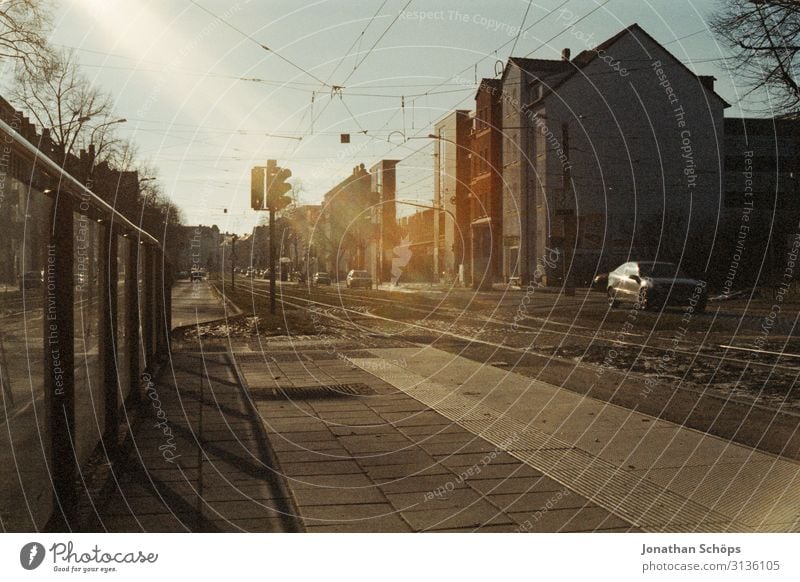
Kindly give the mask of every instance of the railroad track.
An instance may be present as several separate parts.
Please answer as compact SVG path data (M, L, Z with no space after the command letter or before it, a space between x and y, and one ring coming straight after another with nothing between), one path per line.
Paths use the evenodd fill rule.
M657 357L667 352L689 358L693 363L699 358L719 363L717 367L730 363L743 368L756 368L800 374L800 362L790 364L777 362L782 358L800 359L800 354L795 354L765 350L746 349L728 344L701 345L697 350L685 349L696 344L682 339L676 343L671 339L646 334L626 333L597 329L540 318L525 318L538 320L543 326L536 327L516 322L512 331L535 334L531 344L543 333L563 337L557 348L561 348L566 338L589 340L586 350L601 343L606 349L631 348L639 351L639 355L646 357L649 353ZM492 316L477 316L466 313L466 309L461 309L439 305L428 308L412 306L394 300L357 294L346 294L347 301L361 303L365 306L374 305L386 305L409 312L423 314L421 321L426 321L437 313L444 317L453 317L453 323L471 321L489 332L502 330L488 328L487 323L510 330L511 322ZM315 301L301 294L288 293L281 287L279 298L289 297L321 306L330 307L358 315L372 315L367 311L360 311L344 305L340 294L315 289L318 299L335 299L339 302ZM743 351L753 355L774 356L776 361L771 362L731 356L729 351ZM376 316L400 324L411 325L435 333L442 333L442 329ZM258 294L269 295L266 286L260 289L252 283L249 287ZM523 348L513 347L528 353L536 352L545 355L552 355L529 347ZM627 341L619 338L620 335L638 341ZM708 352L716 349L723 350L722 354ZM453 333L460 339L464 339L464 334ZM559 329L544 329L545 324ZM512 349L510 345L502 344L504 349ZM492 345L501 345L496 342L483 342ZM469 337L473 341L481 341L477 338Z

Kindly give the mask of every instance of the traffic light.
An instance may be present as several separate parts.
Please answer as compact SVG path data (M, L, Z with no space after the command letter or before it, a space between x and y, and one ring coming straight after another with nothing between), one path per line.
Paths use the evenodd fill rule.
M291 170L270 164L268 165L267 182L267 207L271 210L280 210L289 205L292 201L290 197L285 194L291 190L291 185L285 181L292 176Z
M266 172L267 168L263 167L254 167L251 171L251 208L255 210L263 210L265 207L265 198Z

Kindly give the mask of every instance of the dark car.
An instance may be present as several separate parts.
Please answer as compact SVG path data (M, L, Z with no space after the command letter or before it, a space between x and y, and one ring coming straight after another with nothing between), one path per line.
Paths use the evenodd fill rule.
M28 271L19 277L19 285L21 289L36 288L42 287L43 283L43 273L40 271Z
M349 288L355 288L359 287L371 289L372 287L372 281L371 277L367 271L359 270L351 270L348 274L346 280L346 286Z
M608 285L608 281L609 273L600 273L595 276L592 281L591 288L594 291L606 292Z
M635 261L625 263L608 274L607 293L610 307L615 307L622 301L628 301L637 305L641 310L659 306L676 305L691 306L694 311L701 312L706 309L707 295L705 282L686 276L674 263L650 261Z
M202 281L204 276L204 275L203 271L199 270L193 270L191 273L191 281Z
M313 278L313 283L316 285L331 285L331 280L330 275L326 272L316 272Z

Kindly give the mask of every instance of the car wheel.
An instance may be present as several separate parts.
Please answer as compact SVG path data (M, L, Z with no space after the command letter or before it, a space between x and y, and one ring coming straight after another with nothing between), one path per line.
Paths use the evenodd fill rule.
M619 306L619 302L616 296L616 294L613 288L609 287L607 291L608 297L608 303L610 308L616 308Z

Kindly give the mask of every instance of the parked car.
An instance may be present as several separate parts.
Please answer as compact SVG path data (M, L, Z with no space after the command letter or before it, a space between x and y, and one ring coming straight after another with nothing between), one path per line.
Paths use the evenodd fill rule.
M199 270L193 270L191 273L191 281L202 281L204 276L204 275L203 271Z
M21 289L36 288L42 287L43 283L43 272L39 271L29 271L22 274L19 278L19 286Z
M594 291L606 292L608 285L608 281L609 273L600 273L595 276L592 281L591 286L591 290Z
M628 301L639 305L640 309L671 305L691 305L697 313L705 310L707 299L706 285L703 281L686 276L674 263L649 261L634 261L625 263L608 274L608 282L607 291L609 304L612 308L617 306L620 301Z
M316 285L331 285L331 280L330 275L326 272L316 272L313 278L313 283Z
M362 287L372 289L372 281L371 277L367 271L359 270L351 270L346 277L346 286L349 288L353 288Z
M186 271L180 271L177 276L177 279L183 280L184 279L189 279L189 273Z

